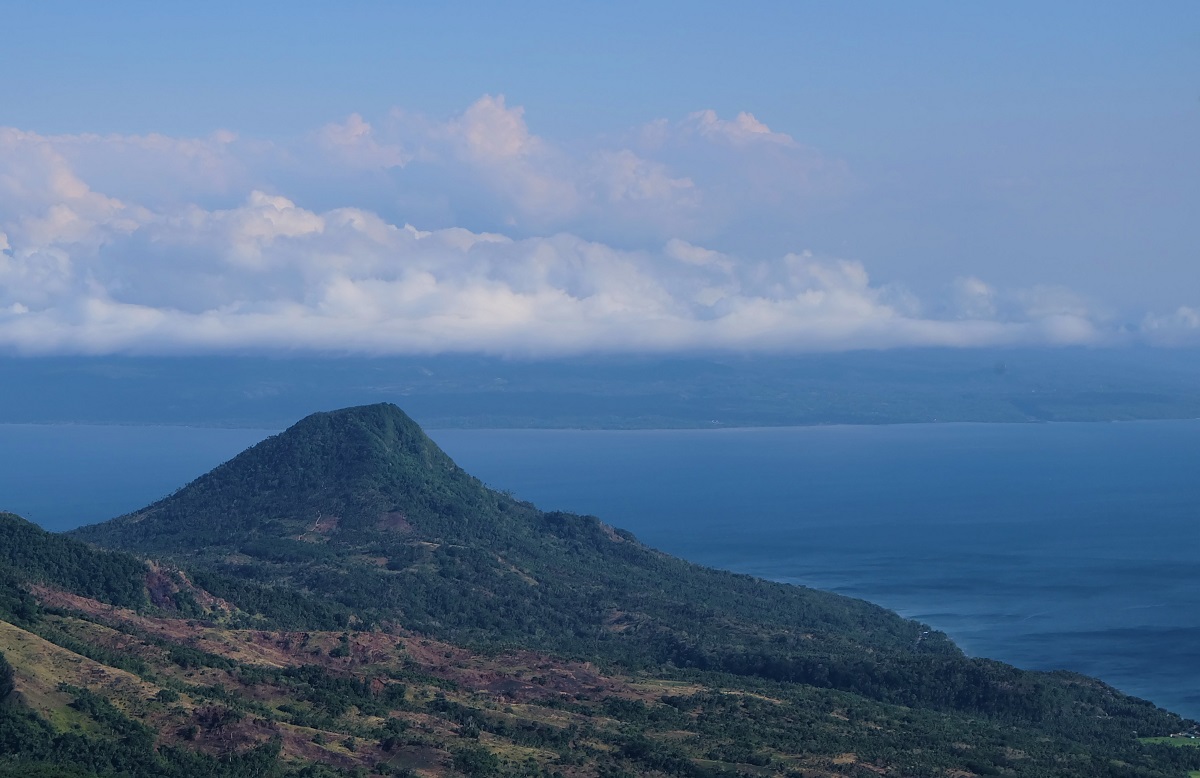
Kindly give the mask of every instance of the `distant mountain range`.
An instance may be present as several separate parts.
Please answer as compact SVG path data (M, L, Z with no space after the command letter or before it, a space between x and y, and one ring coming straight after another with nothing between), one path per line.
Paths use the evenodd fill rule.
M1182 349L922 349L781 356L722 354L655 356L597 356L550 360L527 360L477 356L364 357L92 357L0 358L0 423L182 424L282 428L315 407L336 407L370 401L398 402L425 427L689 428L970 421L988 422L1095 421L1200 417L1200 354Z
M232 775L831 776L1181 776L1200 767L1200 750L1155 741L1196 725L1076 673L1033 673L964 655L942 634L861 600L699 567L655 551L594 517L545 512L486 487L454 464L399 407L385 403L311 415L145 509L62 536L50 534L9 513L0 520L0 775Z

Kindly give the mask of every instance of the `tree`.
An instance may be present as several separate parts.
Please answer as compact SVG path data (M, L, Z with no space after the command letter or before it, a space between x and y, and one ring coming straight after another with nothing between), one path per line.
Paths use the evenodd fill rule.
M12 669L1 651L0 653L0 702L3 702L12 692L14 688L13 675Z
M499 759L491 752L485 748L477 746L468 746L454 752L453 767L469 776L487 776L496 774L499 770L500 764Z

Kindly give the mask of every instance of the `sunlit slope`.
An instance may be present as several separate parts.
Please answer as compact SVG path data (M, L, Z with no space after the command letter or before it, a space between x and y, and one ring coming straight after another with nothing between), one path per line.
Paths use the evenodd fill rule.
M1171 778L1200 751L1140 742L1122 731L1134 723L1143 731L1167 732L1181 723L1167 714L1102 720L1092 715L1091 730L1069 734L1035 723L940 713L881 703L834 690L715 674L669 677L652 673L605 673L591 665L524 651L492 655L405 633L247 630L112 606L87 598L39 586L39 613L22 627L0 620L0 775L225 776L422 775L687 776L721 778L750 775L812 776L1009 774L1019 776L1135 776ZM1112 690L1081 678L1078 703L1095 712Z

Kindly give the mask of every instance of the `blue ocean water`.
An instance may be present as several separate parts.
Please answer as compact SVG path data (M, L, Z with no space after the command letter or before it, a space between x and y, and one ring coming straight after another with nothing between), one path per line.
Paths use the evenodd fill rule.
M1099 677L1120 688L1197 719L1200 714L1200 421L1019 425L954 424L689 431L441 431L434 437L470 472L541 506L593 514L632 531L651 545L700 563L861 597L942 629L967 651L1033 669L1069 669Z
M1200 421L1021 425L972 424L679 431L440 430L430 433L463 467L491 485L547 508L590 513L636 533L646 543L700 563L864 597L944 630L969 652L1036 669L1070 669L1102 678L1123 690L1200 719L1200 529ZM0 424L0 505L56 530L109 517L155 500L266 435L266 431L157 427L47 427Z
M274 431L172 426L124 426L0 424L0 511L14 512L52 531L61 531L111 518L138 509L170 493L266 437Z

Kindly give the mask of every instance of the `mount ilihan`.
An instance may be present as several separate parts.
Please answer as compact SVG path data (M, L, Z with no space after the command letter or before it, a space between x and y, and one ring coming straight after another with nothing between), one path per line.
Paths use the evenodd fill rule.
M0 773L63 775L303 775L352 774L621 776L625 775L1182 776L1200 768L1200 749L1179 747L1165 737L1196 725L1089 678L1069 673L1036 673L965 655L944 635L864 601L695 566L656 551L594 517L544 511L487 487L459 468L397 407L382 404L311 415L143 510L59 537L8 514L0 517Z

